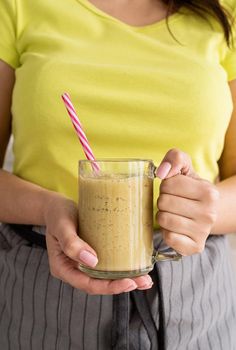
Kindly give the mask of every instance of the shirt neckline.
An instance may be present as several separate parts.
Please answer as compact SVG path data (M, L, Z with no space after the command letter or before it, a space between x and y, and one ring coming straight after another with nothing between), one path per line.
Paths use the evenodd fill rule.
M163 25L166 25L166 18L164 18L156 22L142 26L134 26L124 22L121 20L109 14L95 6L95 5L88 0L76 0L80 3L99 16L113 21L120 25L135 31L143 31L154 28L163 27ZM183 12L176 12L171 15L170 15L168 20L169 22L170 23L178 19L183 16Z

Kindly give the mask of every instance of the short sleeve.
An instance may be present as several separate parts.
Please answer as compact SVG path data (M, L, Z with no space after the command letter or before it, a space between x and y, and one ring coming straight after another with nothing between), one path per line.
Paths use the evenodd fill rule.
M16 47L16 18L15 11L14 0L0 0L0 59L4 61L14 68L16 68L19 64L19 59Z
M229 47L225 45L223 52L223 56L222 61L221 63L227 73L228 78L228 82L229 81L236 79L236 0L233 0L230 7L225 6L230 12L233 16L234 20L233 24L232 29L233 38L232 47L229 48Z

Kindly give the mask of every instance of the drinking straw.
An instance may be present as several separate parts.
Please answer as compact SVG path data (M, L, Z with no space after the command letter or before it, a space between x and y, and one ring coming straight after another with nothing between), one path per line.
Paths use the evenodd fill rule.
M95 171L99 171L100 169L99 165L96 162L93 152L90 146L87 138L84 132L80 121L68 93L65 93L61 96L62 98L73 125L75 129L80 142L84 151L85 155L88 160L92 161L92 166Z

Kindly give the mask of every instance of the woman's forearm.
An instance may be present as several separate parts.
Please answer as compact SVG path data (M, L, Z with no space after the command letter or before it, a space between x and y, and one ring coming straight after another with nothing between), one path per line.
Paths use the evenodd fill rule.
M47 190L39 186L24 180L14 175L3 170L0 170L0 222L40 225L45 225L45 209L51 200L60 195L52 191ZM218 216L211 233L216 234L232 233L236 232L236 175L216 184L217 189L219 190L220 196L218 211Z
M216 184L217 189L219 190L220 196L218 210L218 214L217 219L214 225L212 230L212 234L219 234L232 233L236 232L236 175L235 175L220 182Z
M42 188L32 183L26 181L10 173L0 169L0 222L24 224L41 225L45 225L45 209L51 200L57 196L61 196L56 193Z

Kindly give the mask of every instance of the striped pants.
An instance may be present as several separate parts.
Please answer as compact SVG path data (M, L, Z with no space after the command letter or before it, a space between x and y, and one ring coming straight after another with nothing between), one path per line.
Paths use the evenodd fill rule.
M206 247L203 253L189 257L185 257L179 262L168 262L158 263L158 269L153 268L151 275L155 283L150 290L127 293L121 293L119 301L123 298L128 306L128 313L124 310L114 309L115 298L111 295L89 295L51 276L49 272L48 259L46 250L36 245L28 242L7 225L0 225L0 350L108 350L112 349L121 350L198 350L236 350L236 290L233 279L229 257L227 237L223 236L210 236L207 241ZM129 331L129 344L114 345L114 312L116 316L116 321L125 316ZM152 337L153 323L160 336L164 337L163 344L158 346ZM142 316L146 313L145 308L149 310L150 316L149 323L144 320ZM156 233L154 241L156 247L160 242L160 235ZM160 309L162 313L160 318Z

